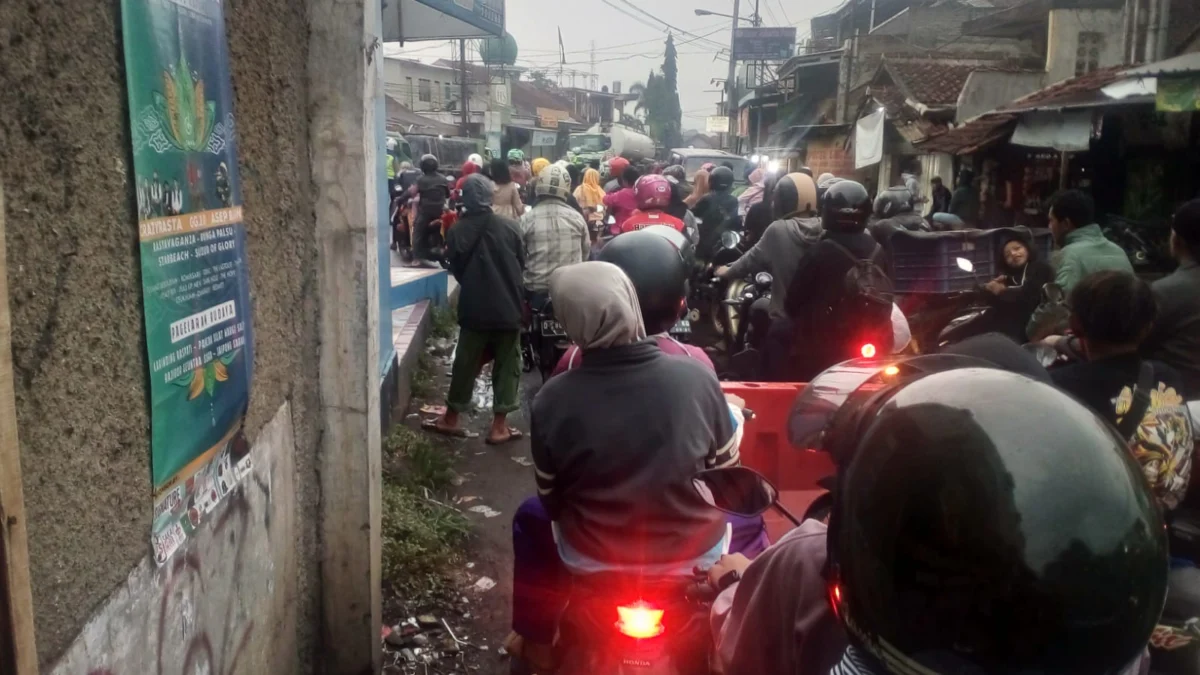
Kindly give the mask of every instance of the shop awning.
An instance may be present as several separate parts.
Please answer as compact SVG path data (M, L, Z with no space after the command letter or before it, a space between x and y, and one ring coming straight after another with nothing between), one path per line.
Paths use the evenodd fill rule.
M1021 115L1011 137L1011 144L1039 148L1052 148L1060 151L1075 152L1088 150L1090 145L1093 115L1091 110L1060 112L1037 112Z

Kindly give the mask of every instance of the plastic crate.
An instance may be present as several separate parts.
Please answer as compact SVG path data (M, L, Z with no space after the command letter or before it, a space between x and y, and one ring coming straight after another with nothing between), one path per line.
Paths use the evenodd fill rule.
M894 268L893 283L896 291L902 293L951 293L971 290L979 283L989 281L997 276L996 262L1002 247L1015 232L1033 244L1045 260L1049 254L1053 245L1049 229L1031 230L1024 228L1004 228L995 230L968 230L930 233L922 232L898 232L893 234L888 244ZM961 270L956 261L961 257L971 261L975 269L974 273Z

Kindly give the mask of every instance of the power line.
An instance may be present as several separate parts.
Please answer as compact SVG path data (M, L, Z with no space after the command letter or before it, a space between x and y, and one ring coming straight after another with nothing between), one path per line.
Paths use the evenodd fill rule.
M783 0L776 0L779 8L784 18L786 24L792 24L792 23L786 12Z
M702 36L698 36L691 32L677 27L636 6L628 0L616 0L631 9L658 23L665 27L670 31L694 37L698 39L703 39ZM616 5L610 0L603 0L605 4L641 22L645 25L649 25L642 19L631 14L627 11ZM704 40L711 44L720 47L720 44L710 40ZM662 30L656 26L651 26L658 30Z

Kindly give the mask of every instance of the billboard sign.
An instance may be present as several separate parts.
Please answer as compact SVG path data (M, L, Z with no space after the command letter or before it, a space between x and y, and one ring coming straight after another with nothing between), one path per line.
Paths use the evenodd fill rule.
M710 134L717 133L727 133L729 126L729 117L723 115L707 116L706 123L706 133Z
M413 41L443 39L498 37L503 36L505 24L505 0L400 0L384 3L383 24L384 41Z
M796 39L796 27L745 27L735 29L733 39L733 59L740 61L771 60L785 60L795 55Z

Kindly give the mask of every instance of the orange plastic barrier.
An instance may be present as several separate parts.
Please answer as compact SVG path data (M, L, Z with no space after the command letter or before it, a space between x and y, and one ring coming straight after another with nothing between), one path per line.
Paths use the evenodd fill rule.
M793 448L788 441L788 415L804 383L790 383L721 382L723 392L743 398L746 407L754 412L754 418L747 422L740 449L742 464L756 470L770 480L780 492L780 502L798 518L813 500L823 492L815 481L833 473L833 466L828 454ZM782 517L772 510L765 515L769 533L773 541L793 526Z

